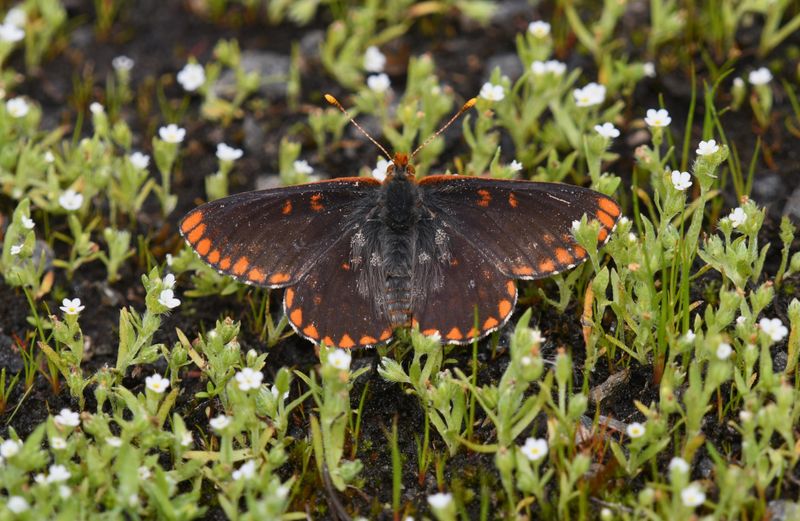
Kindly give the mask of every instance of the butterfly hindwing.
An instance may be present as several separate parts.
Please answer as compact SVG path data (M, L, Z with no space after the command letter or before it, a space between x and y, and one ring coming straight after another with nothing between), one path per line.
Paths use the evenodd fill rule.
M207 203L193 210L184 217L180 224L181 233L194 250L208 263L219 271L250 284L271 287L285 287L296 283L352 225L360 209L368 207L371 200L377 196L380 183L370 178L343 178L276 189L243 193Z

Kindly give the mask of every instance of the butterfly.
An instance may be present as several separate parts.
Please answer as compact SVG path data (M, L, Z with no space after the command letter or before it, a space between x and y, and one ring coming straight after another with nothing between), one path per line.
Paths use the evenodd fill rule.
M572 223L585 215L600 222L598 244L607 242L622 212L612 198L589 189L565 184L438 174L417 180L408 154L396 153L383 179L349 177L238 194L201 205L188 213L179 224L180 232L197 254L212 267L247 284L272 288L285 288L283 309L296 333L313 342L341 348L368 347L389 341L398 327L417 327L424 335L437 335L446 343L467 344L504 326L513 312L518 294L515 279L540 279L565 271L587 260L587 251L573 237Z

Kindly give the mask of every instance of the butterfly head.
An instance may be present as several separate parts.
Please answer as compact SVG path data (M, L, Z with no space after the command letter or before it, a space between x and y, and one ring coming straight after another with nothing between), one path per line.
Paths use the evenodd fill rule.
M387 168L385 182L387 182L394 178L401 178L399 179L412 178L415 176L415 169L409 162L409 158L408 154L402 153L395 153L392 161Z

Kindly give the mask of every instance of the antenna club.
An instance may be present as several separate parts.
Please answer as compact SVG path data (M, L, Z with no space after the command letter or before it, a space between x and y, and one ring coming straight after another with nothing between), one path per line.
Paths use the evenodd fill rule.
M470 99L463 105L462 111L465 111L473 107L477 102L477 99L478 98L474 97Z
M339 105L339 103L337 99L332 95L328 93L324 94L324 97L327 102L332 105Z

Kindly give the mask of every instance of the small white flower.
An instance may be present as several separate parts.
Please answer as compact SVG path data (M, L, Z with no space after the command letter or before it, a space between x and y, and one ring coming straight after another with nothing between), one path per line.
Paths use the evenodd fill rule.
M741 207L737 207L730 213L728 217L730 220L733 227L737 228L743 224L747 219L747 215Z
M533 358L527 355L520 358L520 364L525 367L530 366L533 362Z
M21 244L17 245L12 245L10 249L10 254L15 256L20 254L24 246L24 244Z
M363 66L366 71L378 73L383 72L386 62L386 56L379 50L377 46L369 46L364 53Z
M373 91L378 93L382 93L386 91L390 88L391 84L389 77L385 73L381 73L376 75L372 75L367 78L367 86Z
M671 122L671 117L666 109L648 109L645 118L645 122L648 126L656 128L668 126Z
M656 71L654 63L650 62L647 62L643 64L643 69L645 77L652 78L656 76Z
M133 68L134 64L134 60L125 55L121 55L116 57L112 60L112 67L117 71L123 72L128 72Z
M545 38L550 34L551 30L551 26L549 23L542 21L534 21L529 24L528 28L528 32L532 34L535 37L540 39Z
M696 153L701 156L705 156L713 154L719 151L719 146L717 145L715 140L712 139L707 141L701 141L696 149Z
M480 91L479 96L484 99L491 101L500 101L504 99L505 95L505 88L501 85L495 85L487 81L482 87Z
M174 297L174 293L172 289L165 289L160 292L158 302L169 309L173 309L180 305L181 301Z
M250 460L245 463L238 469L233 471L231 475L234 480L246 480L250 479L254 477L256 473L256 463L254 460Z
M92 102L89 107L91 113L97 115L105 113L103 105L97 102Z
M351 354L343 349L337 349L330 353L327 359L328 364L337 369L342 370L348 370L350 366L351 360Z
M689 473L689 464L683 458L679 457L673 457L670 462L668 466L670 471L677 471L683 474Z
M151 476L151 472L149 468L145 465L143 465L138 468L138 476L141 481L143 481L148 480Z
M276 385L272 385L270 389L271 394L277 399L279 398L279 390ZM289 391L286 391L280 399L285 400L289 395Z
M627 238L629 242L633 243L637 241L637 237L635 233L631 232L630 231Z
M512 161L509 166L510 170L513 172L517 172L522 171L523 167L522 163L516 160L512 160Z
M193 443L193 436L191 432L189 431L185 431L182 435L180 443L182 447L188 447L192 445Z
M137 151L129 155L129 160L134 167L139 170L143 170L149 167L150 160L150 156Z
M0 445L0 456L7 459L12 457L19 453L23 445L22 440L14 440L10 439L3 441Z
M64 408L54 418L55 425L62 426L75 427L80 424L80 417L79 413L71 411L70 409Z
M591 82L584 87L574 89L573 94L577 107L587 107L597 105L604 102L606 94L606 87L595 82Z
M186 132L184 128L179 127L175 124L171 124L159 128L159 137L164 141L168 143L176 144L180 143L184 140Z
M25 31L19 27L15 25L8 23L2 23L0 26L0 41L10 43L17 42L23 39L25 35Z
M759 326L763 332L767 334L774 342L779 342L788 335L788 330L786 326L784 326L780 319L776 318L771 319L767 318L762 318L759 322Z
M204 67L202 65L195 63L188 63L177 73L177 80L186 91L193 92L205 84L206 78Z
M58 489L59 493L59 495L62 499L66 499L70 497L72 492L70 488L68 486L64 485L60 485Z
M72 189L68 189L60 195L58 200L61 207L68 211L74 211L79 209L83 206L84 199L83 195L79 193Z
M706 498L705 494L699 485L692 483L682 490L680 494L682 502L684 506L694 508L704 503Z
M741 77L737 77L733 79L733 87L737 89L741 89L745 87L745 85L744 81Z
M532 329L531 332L531 338L533 343L537 344L541 344L545 342L546 338L542 335L540 330L538 329Z
M46 151L44 155L44 159L46 163L51 164L55 161L55 157L53 153L50 150Z
M64 465L58 464L54 464L49 467L49 472L46 479L46 483L55 483L62 482L68 480L71 476L71 474Z
M9 115L14 118L18 119L24 117L28 114L30 110L30 106L24 98L20 97L10 98L6 103L6 110Z
M240 159L243 155L243 150L229 146L224 143L219 143L217 146L216 155L219 160L224 161L234 161Z
M604 138L612 139L620 136L620 131L610 122L606 122L601 125L595 125L594 130Z
M239 389L243 391L256 390L261 386L263 375L260 371L256 371L252 368L246 367L234 375Z
M13 7L7 12L5 17L3 23L12 25L21 28L25 26L27 22L27 14L25 10L19 7Z
M431 507L435 509L442 509L446 508L451 504L453 499L452 494L448 493L437 493L432 495L428 496L427 500Z
M174 259L173 255L169 253L168 253L165 255L165 259L167 266L172 266Z
M385 181L388 166L390 165L390 162L382 158L377 161L376 167L372 171L372 177L381 182Z
M614 516L613 512L610 508L606 507L603 507L600 512L600 517L601 521L610 521L612 520Z
M81 305L81 301L80 298L68 299L66 298L62 300L62 305L60 308L61 311L68 315L76 315L85 309L85 306Z
M145 381L146 385L146 388L158 394L163 394L169 386L170 384L169 380L157 373L150 376L146 377Z
M37 473L34 477L34 482L38 484L43 485L47 484L47 476L43 473Z
M692 186L691 175L687 172L682 172L677 170L673 170L671 174L671 179L673 186L676 190L683 191L687 189Z
M737 317L735 321L737 325L741 325L745 323L747 319L743 316L739 315L741 316Z
M526 439L525 443L521 449L526 458L531 461L537 461L543 458L547 455L549 449L545 439L535 439L530 437Z
M175 284L175 278L174 274L170 273L169 272L162 280L162 286L167 289L173 289Z
M741 410L739 414L739 418L742 423L746 423L752 420L753 418L753 414L751 411L747 410Z
M210 420L209 423L212 428L217 431L221 431L231 424L231 418L221 413L220 415Z
M644 425L638 422L634 422L627 426L626 431L627 435L631 438L634 439L642 437L645 433L646 430Z
M536 76L541 76L547 74L551 74L555 76L562 76L566 70L566 64L557 60L549 60L545 62L539 61L533 61L531 65L531 71Z
M55 436L50 440L50 445L53 449L58 450L62 450L66 448L67 447L67 443L65 439L61 437Z
M305 160L297 160L293 162L293 169L297 174L308 175L312 174L314 170L312 166Z
M279 498L284 499L289 495L290 489L290 488L285 485L282 484L276 488L275 493Z
M748 80L751 84L755 86L768 84L773 78L773 76L770 71L770 70L765 67L761 67L758 69L750 72L748 76Z
M684 336L685 340L690 343L694 342L696 335L693 331L694 330L688 329Z
M730 344L723 342L721 342L718 346L716 351L716 355L718 359L723 360L727 360L732 354L733 350Z
M573 220L571 224L571 228L573 233L577 233L580 230L581 226L581 221L579 220Z
M27 501L23 497L14 495L16 496L10 496L6 505L11 512L15 514L20 514L28 510L30 507Z
M122 446L122 442L121 438L114 436L110 436L105 440L108 445L115 448L118 448Z
M27 217L23 217L22 220L22 224L24 228L30 230L34 228L35 227L35 223L31 218Z

